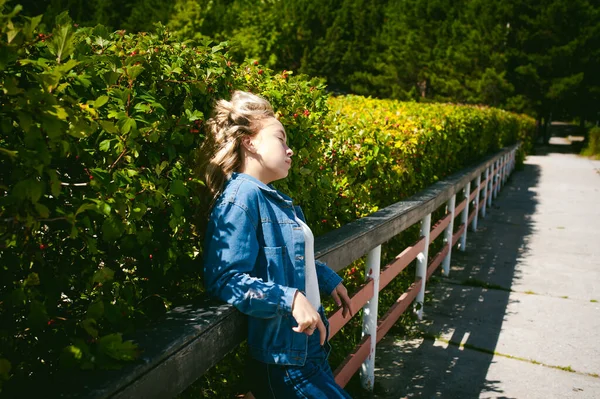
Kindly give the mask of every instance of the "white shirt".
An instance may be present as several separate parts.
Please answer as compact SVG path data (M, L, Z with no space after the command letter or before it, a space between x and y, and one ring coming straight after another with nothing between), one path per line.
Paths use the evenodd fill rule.
M314 235L308 226L296 216L295 220L302 228L305 238L305 275L306 297L314 308L318 310L321 304L314 254Z

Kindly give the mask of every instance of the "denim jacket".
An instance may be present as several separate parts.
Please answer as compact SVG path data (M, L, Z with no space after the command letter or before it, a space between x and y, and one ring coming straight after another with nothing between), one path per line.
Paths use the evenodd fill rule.
M305 241L302 228L295 221L295 215L304 220L301 209L293 204L291 198L251 176L241 173L234 173L213 207L207 229L204 250L205 285L209 293L233 305L248 316L248 343L251 356L265 363L288 365L304 365L307 354L307 335L291 330L298 325L290 312L296 291L305 292ZM316 264L319 288L322 293L329 295L342 280L334 271L318 260Z

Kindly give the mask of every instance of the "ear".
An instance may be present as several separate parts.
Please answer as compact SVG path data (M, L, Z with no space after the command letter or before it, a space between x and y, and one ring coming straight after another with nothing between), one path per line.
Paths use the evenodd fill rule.
M247 151L253 153L257 152L254 144L253 137L249 136L244 136L242 139L242 144Z

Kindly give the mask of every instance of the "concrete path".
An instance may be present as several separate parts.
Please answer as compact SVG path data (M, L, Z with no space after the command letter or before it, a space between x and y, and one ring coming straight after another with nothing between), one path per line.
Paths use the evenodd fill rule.
M450 277L434 277L426 296L424 321L418 325L426 338L412 339L400 336L386 336L377 347L376 398L600 398L600 225L600 161L592 161L563 151L564 140L556 137L537 155L529 156L522 171L515 171L475 233L468 232L466 253L454 249Z

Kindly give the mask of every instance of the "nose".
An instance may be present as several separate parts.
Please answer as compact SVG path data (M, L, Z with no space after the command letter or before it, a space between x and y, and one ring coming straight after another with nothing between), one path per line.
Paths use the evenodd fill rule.
M292 149L288 147L287 146L286 155L289 157L293 156L294 153Z

